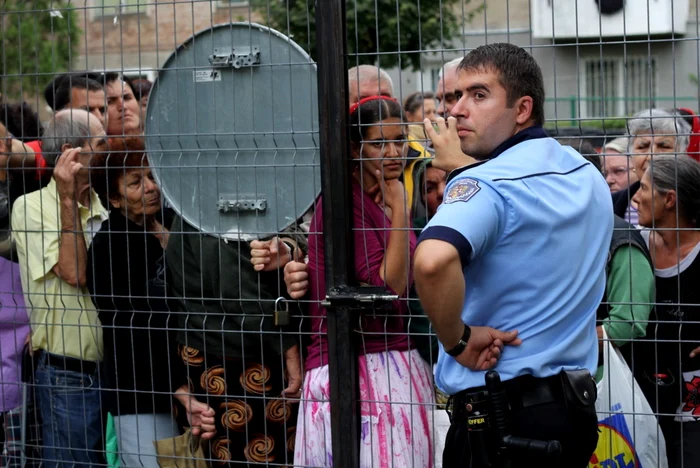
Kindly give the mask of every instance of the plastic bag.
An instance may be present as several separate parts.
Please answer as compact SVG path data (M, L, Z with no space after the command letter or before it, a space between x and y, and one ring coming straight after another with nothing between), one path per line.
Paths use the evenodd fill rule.
M118 441L115 428L114 419L111 413L107 412L107 420L105 436L105 451L107 464L109 468L119 468L120 464L120 460L118 448Z
M176 437L154 441L153 443L156 448L158 465L162 468L208 468L209 464L206 460L200 437L192 435L190 427L183 434Z
M597 385L598 394L596 405L599 423L599 439L597 447L589 463L589 468L601 468L612 467L667 468L666 446L664 438L653 411L619 351L611 344L604 332L604 376Z

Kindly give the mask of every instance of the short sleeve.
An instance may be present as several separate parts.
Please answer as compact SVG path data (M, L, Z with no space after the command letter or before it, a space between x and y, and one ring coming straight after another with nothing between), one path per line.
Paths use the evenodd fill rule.
M51 272L54 266L58 263L59 255L59 243L60 229L55 215L51 209L41 210L40 206L25 197L20 197L14 203L11 217L12 233L18 252L21 269L25 269L29 279L33 281L39 281Z
M438 209L436 215L428 222L419 239L419 243L431 239L441 240L452 245L458 250L463 267L475 258L482 256L492 248L502 234L505 226L506 204L502 196L488 185L479 180L471 178L458 178L451 182L446 188L443 202Z

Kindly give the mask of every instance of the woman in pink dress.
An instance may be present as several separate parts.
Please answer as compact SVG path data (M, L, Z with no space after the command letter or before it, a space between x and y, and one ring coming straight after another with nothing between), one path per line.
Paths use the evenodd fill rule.
M354 213L353 222L356 280L362 284L385 287L402 297L388 309L358 314L355 326L360 388L361 428L360 466L378 468L429 467L433 465L431 434L433 393L432 378L429 367L419 354L407 333L407 307L406 296L412 282L411 264L416 241L411 225L406 192L399 179L405 166L406 138L402 107L393 99L373 95L350 108L350 134L352 155L356 162L352 183ZM295 453L295 466L333 466L330 425L330 403L326 311L320 304L326 293L325 285L322 201L320 197L316 204L309 237L309 256L308 267L310 300L311 333L305 364L306 372L298 420Z

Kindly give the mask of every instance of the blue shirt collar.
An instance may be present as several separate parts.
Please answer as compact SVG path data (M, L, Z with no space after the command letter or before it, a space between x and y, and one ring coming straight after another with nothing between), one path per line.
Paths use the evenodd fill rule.
M542 138L547 138L548 136L544 129L540 126L531 126L517 133L503 142L485 159L474 164L455 169L448 175L446 183L448 183L458 175L467 170L485 163L490 160L495 158L509 149L523 142L530 140Z

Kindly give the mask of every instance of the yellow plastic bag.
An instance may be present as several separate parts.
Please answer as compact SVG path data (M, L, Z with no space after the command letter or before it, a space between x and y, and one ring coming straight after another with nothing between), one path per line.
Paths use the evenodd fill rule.
M153 442L156 449L158 464L163 468L208 468L209 464L206 460L200 437L192 436L191 429L187 429L185 433L179 436L171 438L159 440Z

